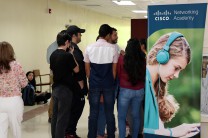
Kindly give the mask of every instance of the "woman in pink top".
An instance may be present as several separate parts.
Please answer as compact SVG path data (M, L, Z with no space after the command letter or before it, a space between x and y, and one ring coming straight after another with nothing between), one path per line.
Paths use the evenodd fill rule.
M131 107L131 113L133 122L132 127L132 138L137 138L140 126L140 122L142 121L139 114L142 103L144 99L144 88L145 72L146 62L145 55L141 50L140 46L140 42L136 39L130 39L127 44L127 46L125 50L125 55L120 55L118 62L117 69L118 76L119 80L120 90L118 98L118 118L119 134L119 138L125 138L126 133L126 119L128 108Z
M15 60L14 55L14 51L11 45L7 42L0 42L0 138L7 138L8 127L12 128L13 136L15 138L21 138L21 122L23 118L23 108L24 110L23 101L21 95L21 88L25 87L28 83L27 79L23 70L20 64Z

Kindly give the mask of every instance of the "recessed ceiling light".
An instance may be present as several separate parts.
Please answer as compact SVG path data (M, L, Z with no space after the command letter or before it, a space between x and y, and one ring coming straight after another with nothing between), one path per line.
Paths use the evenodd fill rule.
M121 0L123 1L119 0L114 0L116 1L111 1L117 4L118 5L137 5L131 1L125 1Z
M131 12L138 13L147 13L147 11L143 10L134 10Z
M98 7L102 5L93 4L89 4L84 6L93 7Z

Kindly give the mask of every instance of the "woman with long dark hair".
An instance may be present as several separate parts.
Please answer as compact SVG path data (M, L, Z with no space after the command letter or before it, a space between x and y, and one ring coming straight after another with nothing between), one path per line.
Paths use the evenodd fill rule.
M144 89L145 71L146 63L145 54L141 51L140 42L136 39L130 39L127 44L127 46L125 50L125 55L120 55L118 62L118 68L117 66L118 75L120 86L120 91L118 99L118 118L119 134L119 138L125 138L126 126L126 117L128 110L128 109L131 105L131 111L133 123L132 130L133 131L132 136L133 138L137 138L139 129L140 127L140 121L144 120L140 120L140 116L139 112L142 104L142 102L144 99Z

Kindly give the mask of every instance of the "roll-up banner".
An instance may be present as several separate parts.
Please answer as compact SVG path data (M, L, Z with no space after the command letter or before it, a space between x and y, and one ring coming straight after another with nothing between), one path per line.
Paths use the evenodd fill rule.
M148 6L148 46L147 65L145 89L144 125L144 134L145 138L164 137L200 137L201 133L201 111L200 109L201 87L202 74L205 79L207 74L202 72L202 61L204 58L204 72L208 72L208 57L202 57L204 42L205 25L207 8L207 3L197 3L193 4L185 4L163 5L154 5ZM204 107L208 105L207 99L203 99L204 103ZM208 106L204 109L205 114L208 114ZM208 90L206 90L207 94Z

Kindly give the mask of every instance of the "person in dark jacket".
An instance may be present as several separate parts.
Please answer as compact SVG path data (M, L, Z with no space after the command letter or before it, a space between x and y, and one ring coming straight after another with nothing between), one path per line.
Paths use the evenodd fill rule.
M35 102L40 103L38 102L42 102L47 103L49 101L47 100L51 98L51 93L45 92L37 92L36 89L36 82L34 77L34 73L32 71L28 71L26 74L26 76L28 80L29 85L32 86L35 92Z
M87 95L88 90L87 86L87 82L85 70L85 64L83 60L84 59L82 51L79 48L77 44L81 42L81 33L85 33L85 29L82 29L76 26L77 25L72 25L68 27L67 32L72 38L71 47L75 48L74 49L73 53L76 60L79 65L79 67L80 71L78 73L74 73L75 84L73 90L72 108L71 110L70 121L67 128L66 133L66 138L80 138L76 133L77 128L77 124L82 114L84 108L85 102L85 95Z
M57 39L58 49L53 52L50 57L50 69L52 70L53 74L53 82L54 82L52 86L53 91L52 96L54 102L53 103L53 113L51 123L51 130L52 138L64 138L68 123L70 118L71 112L73 93L74 82L74 78L73 74L79 72L79 66L73 54L74 48L70 48L71 42L71 36L65 31L67 30L62 30L59 34L58 32ZM69 48L70 49L70 53L65 51Z

